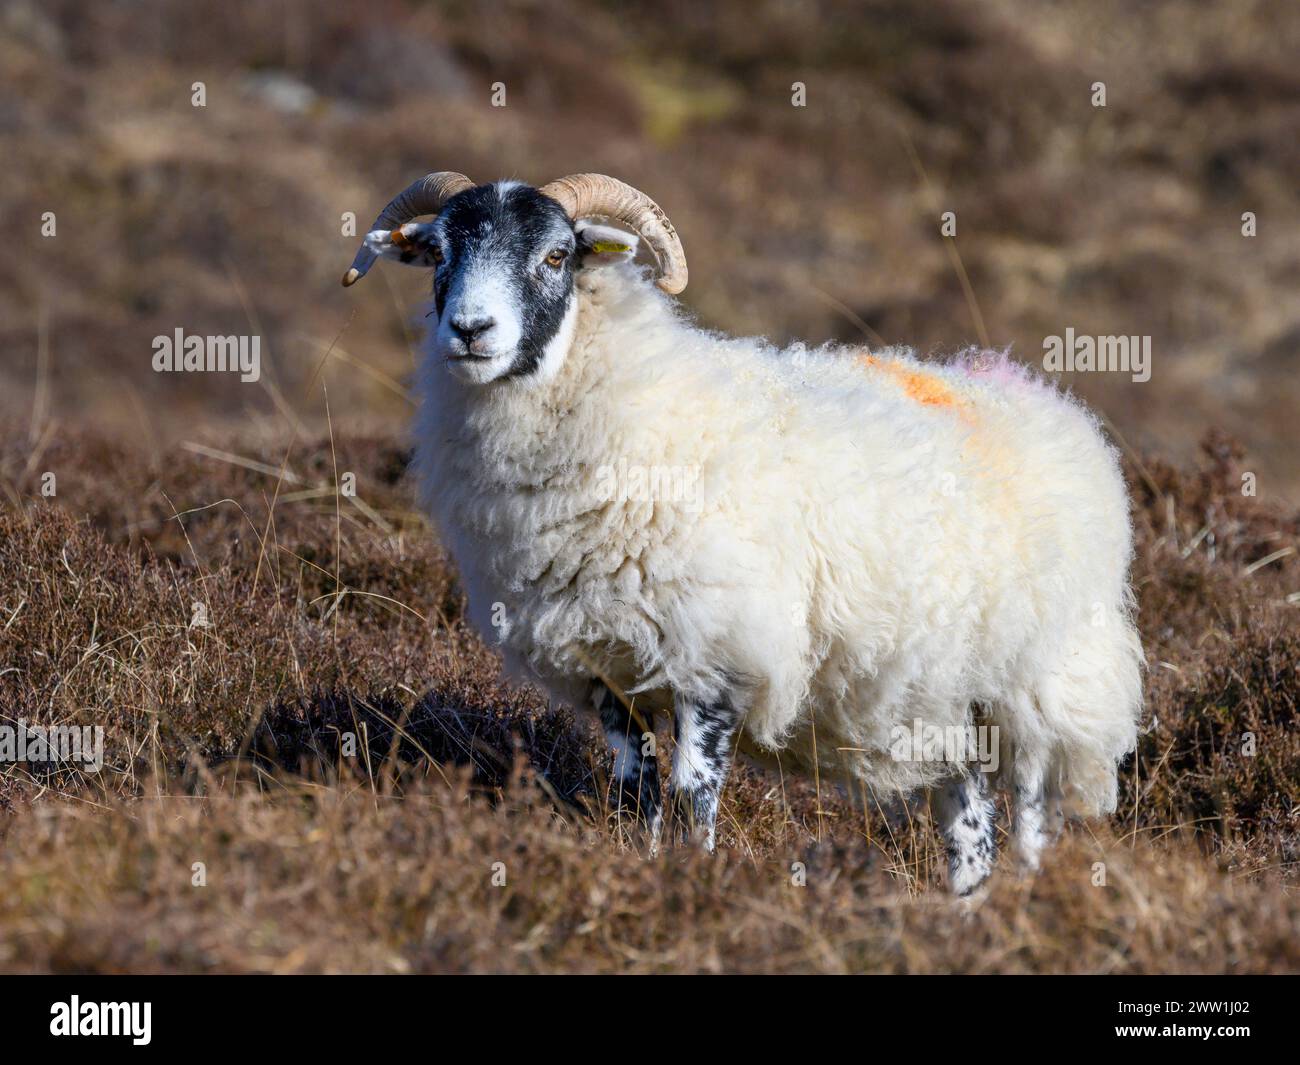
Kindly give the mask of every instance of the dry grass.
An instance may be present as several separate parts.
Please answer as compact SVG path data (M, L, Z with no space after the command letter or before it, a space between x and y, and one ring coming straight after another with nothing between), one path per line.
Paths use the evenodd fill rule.
M711 859L692 854L647 861L589 825L561 818L545 805L509 802L494 809L467 801L459 789L417 789L396 800L359 788L266 785L201 799L146 799L105 811L52 803L24 813L8 832L0 868L0 964L11 970L178 971L555 971L1080 972L1295 972L1300 901L1269 882L1227 877L1185 846L1130 846L1077 837L1053 853L1044 872L1032 883L1001 877L975 915L941 895L910 896L890 874L887 860L861 836L845 832L818 847L792 836L753 855L730 849ZM1107 887L1090 886L1097 861L1105 861ZM206 887L192 887L194 862L206 864ZM806 863L806 887L793 885L796 861Z
M743 768L724 796L717 860L676 852L652 860L606 815L606 754L590 730L531 691L502 684L495 655L461 625L461 599L447 561L405 502L402 452L384 440L336 439L339 468L353 471L373 518L354 506L335 512L330 441L300 447L287 462L300 482L270 509L277 476L186 451L158 463L89 435L63 434L55 447L61 505L23 500L40 482L22 471L25 444L0 451L14 503L0 514L0 715L35 722L104 723L109 765L96 776L68 767L36 776L12 765L0 777L4 842L0 858L0 964L9 969L312 971L524 970L1073 971L1293 971L1300 967L1300 899L1293 891L1300 795L1296 606L1285 601L1300 569L1293 552L1252 570L1252 564L1297 543L1297 520L1239 494L1232 444L1213 437L1205 467L1189 476L1150 460L1133 476L1140 538L1136 570L1150 670L1148 708L1152 718L1111 823L1076 827L1037 880L1022 883L1004 869L974 921L943 895L938 846L924 810ZM242 457L278 470L280 445L251 450ZM205 863L207 886L191 886L193 862ZM193 626L194 602L204 603L209 626ZM353 758L339 742L345 732L361 738ZM1255 733L1255 756L1241 754L1244 732ZM496 862L504 862L506 886L491 883Z

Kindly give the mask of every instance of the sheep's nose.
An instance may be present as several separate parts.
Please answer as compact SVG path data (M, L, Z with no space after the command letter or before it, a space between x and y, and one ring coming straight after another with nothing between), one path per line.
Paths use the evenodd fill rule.
M469 320L457 317L451 320L450 325L459 338L468 346L492 329L496 324L494 319L487 317L482 317Z

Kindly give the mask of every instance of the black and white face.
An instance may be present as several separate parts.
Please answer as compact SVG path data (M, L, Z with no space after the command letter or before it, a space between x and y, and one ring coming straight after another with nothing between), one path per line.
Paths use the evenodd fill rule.
M431 355L444 360L452 373L464 382L481 385L504 379L546 378L559 368L571 342L576 311L574 271L586 265L634 256L637 238L620 231L573 223L559 204L530 186L515 182L502 182L468 189L449 199L435 221L406 224L392 234L377 231L368 235L367 244L384 258L434 269L433 292L437 323L431 339Z

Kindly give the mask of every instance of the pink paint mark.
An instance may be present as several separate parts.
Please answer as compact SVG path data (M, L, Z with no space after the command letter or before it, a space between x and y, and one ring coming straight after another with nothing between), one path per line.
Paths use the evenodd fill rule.
M1010 358L1007 350L999 351L971 348L959 353L954 364L970 377L1007 389L1040 388L1043 383L1033 376L1028 367Z

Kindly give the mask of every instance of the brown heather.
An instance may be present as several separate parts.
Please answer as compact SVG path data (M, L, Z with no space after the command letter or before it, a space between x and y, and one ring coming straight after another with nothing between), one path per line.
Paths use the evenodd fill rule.
M1246 574L1250 564L1297 543L1298 521L1241 495L1233 444L1211 437L1205 467L1189 476L1152 461L1132 470L1140 542L1135 570L1148 655L1148 726L1110 822L1073 826L1038 878L1020 881L1006 861L974 916L943 894L940 854L922 802L902 805L813 782L742 768L724 796L718 857L670 852L652 860L606 813L606 755L589 728L533 691L503 684L493 651L464 628L454 573L421 520L407 509L402 453L382 439L334 440L340 469L353 471L369 513L334 492L330 440L296 448L287 465L302 483L283 487L268 527L277 477L188 452L150 459L93 437L64 433L42 465L78 471L60 486L93 520L32 499L39 481L29 473L0 517L0 712L7 721L104 724L108 765L96 776L68 767L41 776L11 764L0 777L0 966L9 970L182 971L513 971L1142 972L1293 971L1300 967L1300 898L1294 891L1300 800L1296 607L1284 600L1298 570L1294 552ZM268 447L242 456L277 469L284 450ZM4 470L20 471L26 444L4 450ZM355 758L339 750L346 732L364 738ZM207 886L192 886L193 862L205 863ZM203 604L209 625L193 625L195 602ZM1242 754L1245 733L1255 734L1255 755Z

